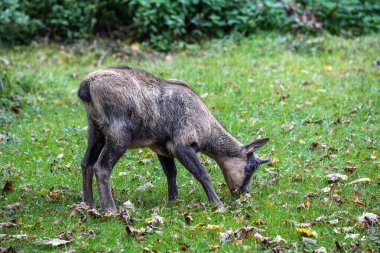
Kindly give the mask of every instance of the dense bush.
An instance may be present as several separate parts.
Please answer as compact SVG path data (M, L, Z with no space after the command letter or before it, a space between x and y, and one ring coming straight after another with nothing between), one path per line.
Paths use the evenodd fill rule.
M1 0L0 5L0 36L2 42L13 43L24 43L37 38L47 38L59 41L69 42L81 38L90 38L96 35L101 35L124 38L128 37L141 41L145 41L157 48L164 50L169 48L175 41L196 41L203 37L219 37L232 32L239 32L247 35L258 29L300 32L316 32L324 29L334 33L346 33L357 34L380 30L380 0L354 0L328 1L316 0L311 1L301 0L297 1L293 0L278 1L274 0L187 0L98 0L94 1L58 0Z

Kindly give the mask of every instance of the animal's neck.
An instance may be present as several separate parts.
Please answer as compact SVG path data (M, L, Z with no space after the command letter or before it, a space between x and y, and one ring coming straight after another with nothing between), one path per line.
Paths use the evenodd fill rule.
M244 170L246 162L242 155L243 145L224 129L220 124L216 124L213 129L212 134L211 143L208 143L206 152L205 153L216 161L223 173L226 182L231 192L236 191L242 185L244 178Z
M230 157L235 157L240 155L243 147L243 145L237 140L227 131L221 126L219 122L215 122L215 124L213 124L211 135L209 139L210 141L207 143L206 150L209 153L217 156Z

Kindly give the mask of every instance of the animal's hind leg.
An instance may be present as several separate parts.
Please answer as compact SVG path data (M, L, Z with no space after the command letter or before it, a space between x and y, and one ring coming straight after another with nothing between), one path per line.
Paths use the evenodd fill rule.
M93 193L92 188L93 170L93 166L97 160L101 151L103 148L105 143L104 136L92 120L88 119L88 140L87 149L83 159L81 163L82 171L83 196L84 202L91 207L94 207Z
M173 158L166 157L164 156L158 155L159 160L162 167L167 178L168 188L168 197L169 201L172 201L178 198L178 193L176 181L177 169Z
M191 147L180 147L175 150L178 159L182 164L200 183L204 189L208 198L210 202L215 204L222 205L222 204L211 184L210 176L197 158L195 150Z
M109 180L113 168L116 163L126 150L129 144L130 140L129 136L123 130L123 136L118 135L121 133L116 134L110 133L106 137L106 142L104 147L97 161L94 166L95 176L96 174L97 186L102 210L112 211L116 211L116 207L113 198ZM112 129L112 126L109 128Z

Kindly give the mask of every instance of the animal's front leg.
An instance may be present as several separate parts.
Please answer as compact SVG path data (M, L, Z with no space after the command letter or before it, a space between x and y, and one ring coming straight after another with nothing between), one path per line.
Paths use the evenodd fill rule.
M166 157L164 156L158 155L159 160L162 167L167 178L168 188L168 197L169 201L174 201L172 200L178 199L178 193L176 181L177 169L173 158Z
M98 160L94 166L95 176L96 174L97 186L102 210L111 211L111 212L116 211L116 207L114 202L110 185L110 176L113 168L116 163L126 150L128 146L128 142L119 140L115 140L110 137L107 137L105 146Z
M178 159L181 163L200 183L204 189L208 198L210 202L215 204L222 205L222 203L216 194L211 184L210 176L197 158L196 153L194 149L190 147L182 147L176 149L176 154Z

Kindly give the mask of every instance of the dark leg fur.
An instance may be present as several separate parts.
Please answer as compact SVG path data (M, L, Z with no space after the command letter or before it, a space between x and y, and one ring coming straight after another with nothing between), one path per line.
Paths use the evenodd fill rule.
M107 136L105 146L99 158L95 164L94 169L97 181L97 186L102 210L112 211L116 211L116 207L114 202L110 185L109 181L111 173L113 168L116 163L126 150L129 144L129 138L123 135L123 139L117 139L119 140L112 139L112 136Z
M210 177L205 169L197 158L196 153L194 149L190 147L184 147L176 149L177 157L182 164L201 184L205 191L209 201L219 205L223 205L212 187Z
M178 199L178 193L176 181L177 169L173 158L166 157L164 156L158 155L159 160L162 167L167 178L168 188L168 197L169 201L174 201L172 200Z
M102 149L105 143L103 134L97 128L91 121L89 121L88 128L88 144L86 152L83 159L81 163L82 171L83 195L83 199L90 207L94 207L93 193L92 188L93 170L93 166L97 160Z

